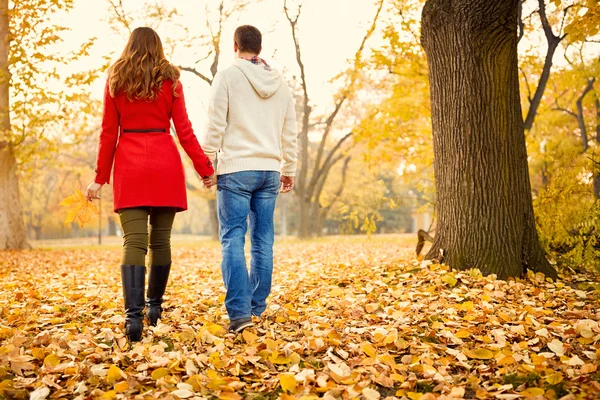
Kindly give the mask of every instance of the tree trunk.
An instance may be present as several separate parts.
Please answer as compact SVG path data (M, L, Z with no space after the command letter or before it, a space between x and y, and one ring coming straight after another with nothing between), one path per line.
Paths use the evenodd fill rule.
M280 234L284 237L288 235L288 222L287 217L288 219L287 210L287 203L288 201L286 196L282 196L280 200L281 223L281 229Z
M9 96L10 74L8 67L9 45L9 31L8 0L0 0L0 189L0 250L9 249L21 249L30 247L27 237L22 215L17 170L17 163L13 149L9 141L10 126L9 105Z
M219 225L216 200L214 199L208 199L209 210L209 214L211 230L211 236L213 240L219 240Z
M41 240L42 238L42 227L41 225L32 226L35 233L35 240Z
M107 220L108 224L108 236L116 236L117 234L117 225L114 216L110 215L112 216L108 216Z
M495 274L502 279L524 275L525 268L556 278L556 272L549 264L539 243L534 218L519 90L517 59L517 18L518 0L427 0L422 15L422 44L428 57L431 95L435 173L439 220L435 240L427 258L441 257L450 266L458 269L477 268L484 274Z
M306 239L311 237L311 225L310 216L311 206L311 202L306 200L306 198L300 194L298 196L300 212L299 222L298 237L302 239Z

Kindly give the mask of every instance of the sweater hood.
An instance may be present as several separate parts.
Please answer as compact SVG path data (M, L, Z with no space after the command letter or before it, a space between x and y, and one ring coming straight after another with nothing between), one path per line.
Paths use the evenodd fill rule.
M258 95L263 98L269 98L277 92L282 82L282 78L278 71L274 70L269 71L258 65L253 64L253 63L243 59L235 59L234 66L238 68L246 77Z

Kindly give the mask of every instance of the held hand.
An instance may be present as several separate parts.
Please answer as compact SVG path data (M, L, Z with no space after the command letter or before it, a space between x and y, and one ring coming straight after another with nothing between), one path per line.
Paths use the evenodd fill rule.
M98 195L99 192L103 185L93 182L87 187L86 192L86 197L88 201L92 201L94 199L101 199Z
M286 176L281 176L280 180L281 182L281 187L280 192L283 193L287 193L293 190L295 181L294 177Z
M212 188L212 187L217 185L217 176L214 174L209 177L202 179L204 186L208 189Z

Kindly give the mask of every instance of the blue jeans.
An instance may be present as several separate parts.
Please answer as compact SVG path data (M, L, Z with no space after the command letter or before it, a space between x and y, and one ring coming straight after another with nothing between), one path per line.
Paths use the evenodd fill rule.
M242 171L229 174L219 175L217 183L217 201L220 230L220 240L222 247L222 276L227 290L225 304L230 320L248 318L252 315L260 316L266 310L266 299L270 293L272 280L273 262L274 227L273 218L276 200L280 185L280 173L272 171ZM250 224L251 254L251 268L248 274L244 250L248 217Z

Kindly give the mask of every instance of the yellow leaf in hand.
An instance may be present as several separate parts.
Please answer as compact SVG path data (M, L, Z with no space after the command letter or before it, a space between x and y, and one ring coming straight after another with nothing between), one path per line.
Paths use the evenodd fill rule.
M92 202L88 201L82 192L76 189L73 194L65 199L60 203L61 206L68 207L64 224L66 226L74 222L78 223L80 227L83 227L86 223L90 221L93 215L99 215L99 210Z
M279 379L281 386L283 390L292 393L294 393L296 389L296 381L293 374L279 374Z

